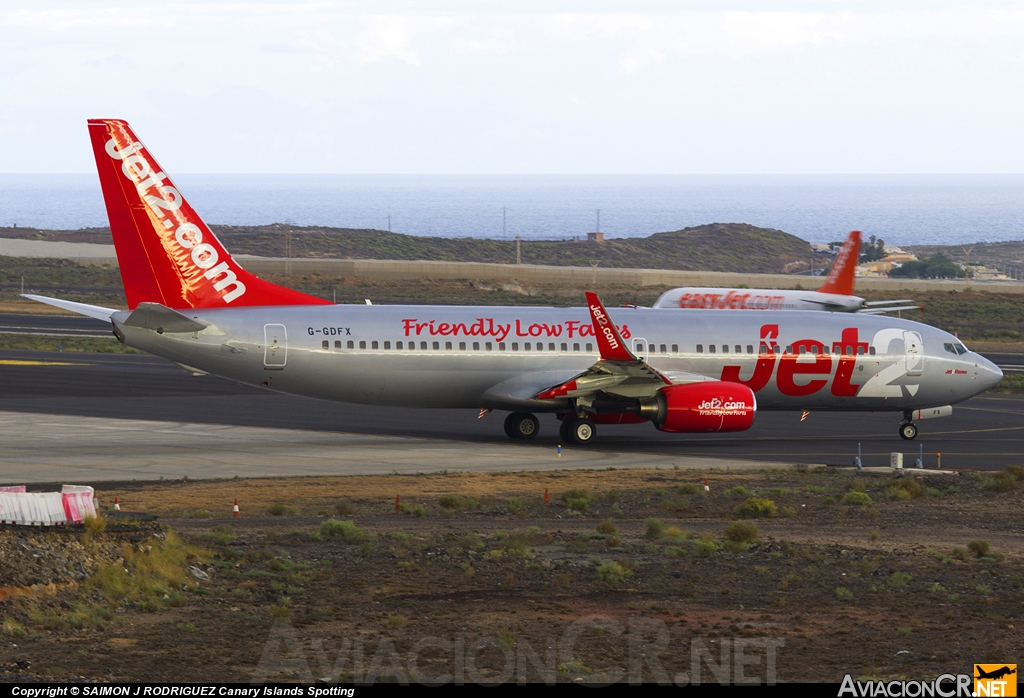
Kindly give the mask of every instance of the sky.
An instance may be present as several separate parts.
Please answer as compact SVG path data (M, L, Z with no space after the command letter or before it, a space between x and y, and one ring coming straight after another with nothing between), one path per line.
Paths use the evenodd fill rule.
M759 2L638 0L631 2L438 1L182 3L139 0L4 0L0 5L0 173L90 173L93 167L84 121L91 117L126 118L169 172L204 173L1021 173L1024 166L1024 3L979 0Z

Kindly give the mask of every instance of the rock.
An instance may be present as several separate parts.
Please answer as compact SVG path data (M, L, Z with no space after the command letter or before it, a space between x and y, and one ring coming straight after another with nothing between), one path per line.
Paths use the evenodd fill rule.
M209 575L201 569L194 566L190 566L189 569L190 574L196 579L203 581L209 581Z

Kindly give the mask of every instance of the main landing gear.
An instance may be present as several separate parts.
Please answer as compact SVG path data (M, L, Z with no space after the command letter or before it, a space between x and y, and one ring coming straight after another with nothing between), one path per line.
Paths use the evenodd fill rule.
M535 438L539 431L539 422L533 414L528 413L512 412L505 418L504 427L505 432L510 438L527 440Z
M899 434L903 440L914 440L918 433L918 429L914 423L906 421L899 424Z
M588 419L572 415L568 415L563 418L560 426L559 433L562 440L568 444L583 445L587 445L593 440L596 435L596 428L593 422Z

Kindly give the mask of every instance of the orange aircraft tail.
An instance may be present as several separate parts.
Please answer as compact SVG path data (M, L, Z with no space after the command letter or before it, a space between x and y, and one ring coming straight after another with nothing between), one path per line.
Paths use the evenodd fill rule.
M861 241L861 232L852 230L836 258L824 283L818 290L819 292L840 295L854 295L854 281L860 253Z

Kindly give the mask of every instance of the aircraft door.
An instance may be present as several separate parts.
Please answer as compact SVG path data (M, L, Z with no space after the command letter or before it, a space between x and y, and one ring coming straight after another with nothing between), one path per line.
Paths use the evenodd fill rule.
M266 369L279 370L285 367L287 359L287 335L285 326L281 324L265 324L264 328L265 334L265 355L264 364Z
M647 362L649 357L649 345L643 337L632 338L632 352L637 358Z
M921 335L917 332L913 331L906 331L903 333L905 346L907 375L914 376L918 376L922 374L924 363L924 359Z

